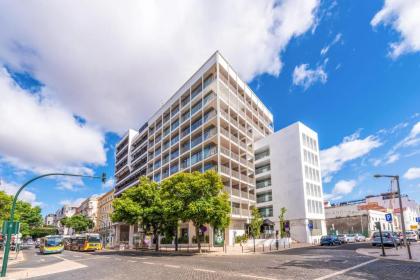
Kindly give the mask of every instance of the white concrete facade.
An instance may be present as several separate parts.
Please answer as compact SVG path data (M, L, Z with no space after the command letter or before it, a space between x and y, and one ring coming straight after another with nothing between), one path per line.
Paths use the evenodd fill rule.
M229 194L232 208L231 218L232 222L224 238L232 243L235 235L242 235L250 218L250 210L255 204L254 149L253 145L256 140L273 133L273 117L271 113L233 69L220 53L216 52L204 64L138 131L130 129L116 146L115 195L119 196L123 191L137 183L140 176L147 176L157 182L179 172L205 171L211 169L218 171Z
M279 214L282 207L287 209L285 217L290 223L290 237L295 240L307 243L318 242L321 236L326 234L325 218L323 200L322 184L320 170L318 140L317 133L306 126L298 122L260 140L255 143L255 165L256 175L257 205L263 217L275 223L274 230L279 232ZM309 224L314 225L311 231Z
M55 215L56 215L56 217L55 224L58 229L60 234L69 235L73 234L73 233L72 229L65 227L62 226L60 222L61 219L65 217L70 217L76 214L77 207L72 206L68 205L63 205L63 207L58 210L57 211Z

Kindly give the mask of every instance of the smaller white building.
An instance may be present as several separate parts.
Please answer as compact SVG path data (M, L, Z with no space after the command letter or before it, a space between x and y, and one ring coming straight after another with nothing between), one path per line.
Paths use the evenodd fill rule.
M265 228L268 233L274 232L276 236L279 231L279 214L282 207L287 209L285 218L288 222L290 230L290 237L295 240L306 243L319 242L320 237L326 233L322 185L320 169L318 141L317 133L301 123L298 122L260 140L255 143L255 161L256 195L257 206L265 220Z
M391 209L386 209L375 204L369 204L361 203L361 201L356 201L346 202L330 206L325 208L325 214L327 229L329 233L343 234L352 233L358 233L370 237L373 232L377 231L376 223L379 222L383 231L400 231L399 219L395 217L392 222L386 221L385 216L388 213L392 213Z
M98 203L100 196L98 195L93 195L82 202L78 208L77 207L76 213L87 217L93 221L94 223L94 228L98 227L97 226L98 212Z
M63 205L63 207L58 210L57 209L56 215L55 213L56 218L54 223L58 229L60 234L69 235L70 235L73 233L71 229L63 226L61 225L60 220L65 217L70 217L74 215L76 213L77 207L68 205Z
M44 223L47 226L55 226L56 220L56 215L51 213L52 214L48 214L45 216Z

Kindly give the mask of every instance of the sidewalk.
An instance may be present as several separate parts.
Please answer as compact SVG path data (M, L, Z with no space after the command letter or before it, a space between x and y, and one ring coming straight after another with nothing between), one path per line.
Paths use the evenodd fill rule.
M399 247L398 249L394 248L389 248L385 247L385 252L386 256L385 257L381 256L382 252L381 247L364 248L360 248L356 250L357 253L368 256L384 259L391 259L396 260L407 261L420 262L420 244L416 243L412 243L410 247L412 256L412 260L409 260L408 255L407 248L405 247Z
M16 253L13 251L12 250L9 254L9 258L8 265L9 267L11 265L19 262L24 261L24 255L22 251L21 250L17 256L16 257ZM1 270L3 260L4 250L1 250L0 253L0 268Z

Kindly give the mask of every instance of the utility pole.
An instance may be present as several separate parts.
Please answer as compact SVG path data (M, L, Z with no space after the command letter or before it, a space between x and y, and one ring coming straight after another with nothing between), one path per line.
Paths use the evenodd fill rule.
M397 175L383 175L377 174L373 176L376 178L387 177L397 181L397 193L399 201L400 212L402 231L404 243L406 245L408 253L409 258L411 261L412 257L411 252L410 245L407 241L405 229L405 227L404 212L402 203L400 187L399 182L399 176Z

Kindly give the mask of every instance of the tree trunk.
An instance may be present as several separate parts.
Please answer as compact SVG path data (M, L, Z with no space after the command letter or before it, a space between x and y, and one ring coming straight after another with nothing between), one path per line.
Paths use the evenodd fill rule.
M175 251L178 251L178 222L175 227Z
M256 237L253 237L253 241L254 253L256 252L255 238Z
M154 230L153 233L155 240L155 251L158 251L159 249L159 237L157 233L157 230Z
M197 239L198 252L201 253L201 245L199 233L199 226L196 226L196 241Z

